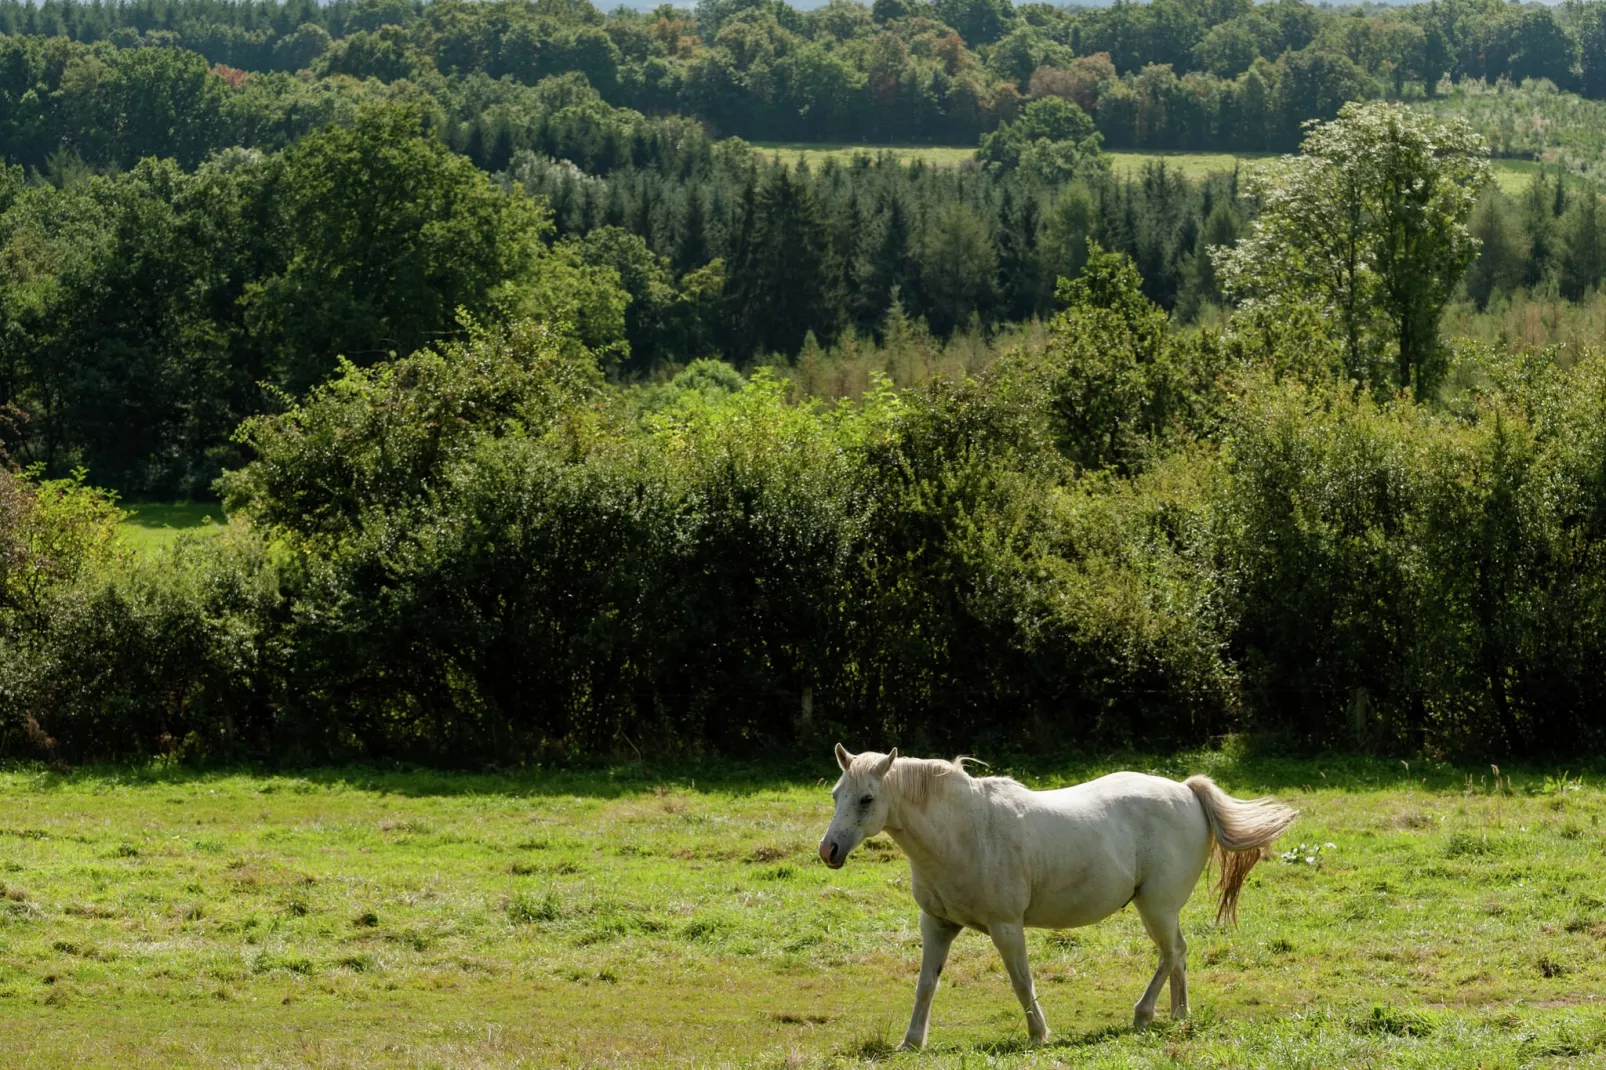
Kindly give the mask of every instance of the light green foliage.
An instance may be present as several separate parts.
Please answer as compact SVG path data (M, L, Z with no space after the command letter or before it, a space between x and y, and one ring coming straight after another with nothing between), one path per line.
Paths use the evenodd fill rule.
M1224 287L1241 300L1260 300L1283 306L1312 300L1335 316L1346 341L1348 374L1365 382L1385 379L1384 362L1392 360L1394 384L1428 397L1442 372L1438 325L1443 309L1477 250L1465 224L1488 177L1485 143L1465 123L1436 121L1395 104L1347 105L1333 122L1312 127L1299 154L1266 165L1250 175L1261 208L1249 236L1235 246L1213 254Z
M589 356L569 354L553 330L527 322L507 329L472 327L467 341L417 353L401 361L366 370L346 362L341 374L281 414L254 418L243 423L238 435L256 454L252 464L228 474L220 483L231 511L242 510L265 527L284 527L304 537L348 535L372 510L403 509L428 500L448 471L470 459L482 437L540 435L601 386L596 364Z
M885 835L869 841L839 873L820 865L813 847L829 816L829 752L785 769L642 765L513 776L315 770L284 776L185 772L167 767L0 774L0 1063L45 1067L255 1064L547 1066L607 1059L616 1065L912 1066L1268 1067L1592 1067L1606 1054L1606 1037L1589 996L1606 988L1606 895L1598 843L1606 805L1596 774L1346 761L1251 761L1212 752L997 766L1043 788L1129 767L1174 776L1207 771L1239 796L1274 792L1302 811L1297 825L1248 879L1238 929L1215 927L1204 880L1184 914L1194 1019L1132 1034L1129 1010L1153 966L1153 948L1130 909L1087 929L1030 933L1030 962L1054 1036L1044 1052L1026 1048L1022 1018L990 942L971 932L957 941L935 1004L930 1053L891 1054L909 1009L920 950L905 858Z
M0 469L0 633L27 638L26 632L47 616L47 603L57 592L115 562L120 555L116 530L121 514L110 495L85 484L82 471L67 479L43 480Z
M1442 118L1461 118L1485 135L1495 156L1511 158L1509 163L1539 160L1597 183L1606 178L1606 102L1559 91L1546 82L1486 85L1467 79L1435 99L1415 103L1413 107ZM1510 186L1502 185L1507 193L1516 193L1524 183L1516 177ZM1508 160L1496 160L1497 178Z
M835 143L782 143L761 141L754 143L754 147L764 157L790 166L804 160L815 166L833 158L841 163L847 163L860 156L875 158L887 153L906 165L918 161L927 166L948 168L957 167L974 157L975 150L971 147L942 147L899 145L859 145Z

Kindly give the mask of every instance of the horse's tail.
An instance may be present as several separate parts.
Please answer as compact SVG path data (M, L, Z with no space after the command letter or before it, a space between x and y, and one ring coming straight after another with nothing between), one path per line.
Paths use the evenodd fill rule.
M1295 819L1298 812L1268 797L1252 800L1241 800L1225 794L1208 776L1194 775L1184 782L1200 801L1211 833L1212 849L1220 864L1221 874L1215 890L1218 896L1218 923L1226 919L1236 924L1237 900L1245 879L1262 854L1262 850L1284 832Z

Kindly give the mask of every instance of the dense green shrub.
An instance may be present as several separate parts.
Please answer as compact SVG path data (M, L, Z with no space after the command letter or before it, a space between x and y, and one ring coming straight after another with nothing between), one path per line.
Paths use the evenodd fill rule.
M1234 602L1234 655L1243 672L1254 727L1309 743L1533 754L1598 744L1602 733L1596 712L1606 692L1598 661L1606 638L1606 419L1606 359L1590 353L1566 371L1546 355L1500 361L1491 388L1459 415L1443 414L1401 399L1378 405L1346 385L1313 388L1290 382L1265 388L1239 410L1223 460L1225 478L1216 520L1225 587Z
M241 562L237 547L251 542L245 534L221 543L199 561L187 547L158 562L141 561L120 546L116 529L121 513L106 496L76 480L38 481L0 469L0 754L121 756L177 749L187 734L201 732L212 746L236 743L250 704L265 702L272 693L271 676L257 671L253 649L266 633L260 614L271 602L271 577L260 560Z
M294 740L285 738L273 719L283 677L271 654L276 634L271 622L280 605L274 574L266 565L263 548L244 531L233 531L210 544L182 544L153 560L125 558L116 569L97 573L52 592L42 626L22 640L0 646L0 670L8 716L23 725L20 753L41 757L135 757L163 754L230 756L292 755Z
M282 635L288 696L278 724L302 746L371 753L421 753L458 759L651 745L747 750L828 729L954 745L985 735L1008 739L1190 737L1227 728L1233 693L1196 577L1163 533L1180 507L1103 483L1078 483L1047 432L1041 378L1005 362L987 379L903 394L881 387L856 406L788 405L782 383L762 374L748 384L704 370L638 416L540 330L496 331L371 372L354 368L282 416L254 420L243 433L259 459L226 480L232 506L286 541L281 577L289 607Z
M709 362L650 392L606 388L594 358L561 334L528 324L474 329L466 339L341 376L240 433L255 459L223 481L237 524L224 538L147 562L120 552L111 534L116 510L83 486L2 477L0 541L7 572L0 668L5 753L63 757L165 753L511 763L559 753L757 752L837 735L927 749L1199 742L1240 728L1290 745L1525 756L1600 745L1606 615L1606 357L1462 351L1461 394L1432 406L1333 377L1337 351L1301 324L1243 324L1230 335L1178 338L1117 262L1097 253L1044 354L1006 356L980 375L900 391L883 382L855 403L795 402L768 371L746 379Z

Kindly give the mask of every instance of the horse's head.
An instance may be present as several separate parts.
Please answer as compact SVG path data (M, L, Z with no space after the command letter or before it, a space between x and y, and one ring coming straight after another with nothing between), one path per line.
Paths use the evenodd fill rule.
M819 846L819 856L831 868L840 868L851 851L867 838L881 831L887 821L888 805L883 779L897 757L896 749L885 755L869 752L852 755L838 742L835 752L842 774L832 790L835 807L834 816Z

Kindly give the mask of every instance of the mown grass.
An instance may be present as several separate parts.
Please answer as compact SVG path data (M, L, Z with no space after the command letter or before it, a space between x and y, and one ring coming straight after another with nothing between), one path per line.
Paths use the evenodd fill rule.
M762 142L755 145L764 156L793 166L805 158L811 166L822 165L828 158L844 164L861 155L875 157L884 152L890 153L906 165L919 158L928 166L955 167L974 157L975 147L891 146L871 146L834 143L782 143ZM1148 164L1159 163L1176 170L1192 181L1199 181L1212 174L1252 166L1257 162L1277 155L1270 153L1241 153L1119 150L1109 152L1113 172L1124 177L1137 177ZM1502 158L1491 160L1494 184L1503 192L1514 195L1527 187L1540 164L1530 160Z
M1468 1067L1599 1065L1606 1057L1606 877L1599 778L1525 772L1495 788L1494 773L1349 761L1277 762L1194 755L1038 765L1026 779L1042 787L1116 768L1210 772L1239 795L1275 791L1303 811L1281 851L1251 875L1238 930L1213 927L1203 887L1185 915L1195 1019L1133 1035L1129 1010L1152 968L1152 949L1131 910L1085 930L1031 935L1033 966L1055 1041L1041 1053L1025 1048L1023 1020L987 939L961 936L937 1000L928 1055L891 1056L908 1014L919 944L905 861L884 835L833 874L813 858L828 812L829 755L799 771L710 766L497 776L329 770L284 776L155 768L0 775L0 1066L258 1065L840 1065Z
M222 508L218 503L192 502L172 502L122 503L122 507L128 515L120 526L120 532L125 543L139 552L153 552L170 545L184 534L212 535L222 531L226 521Z

